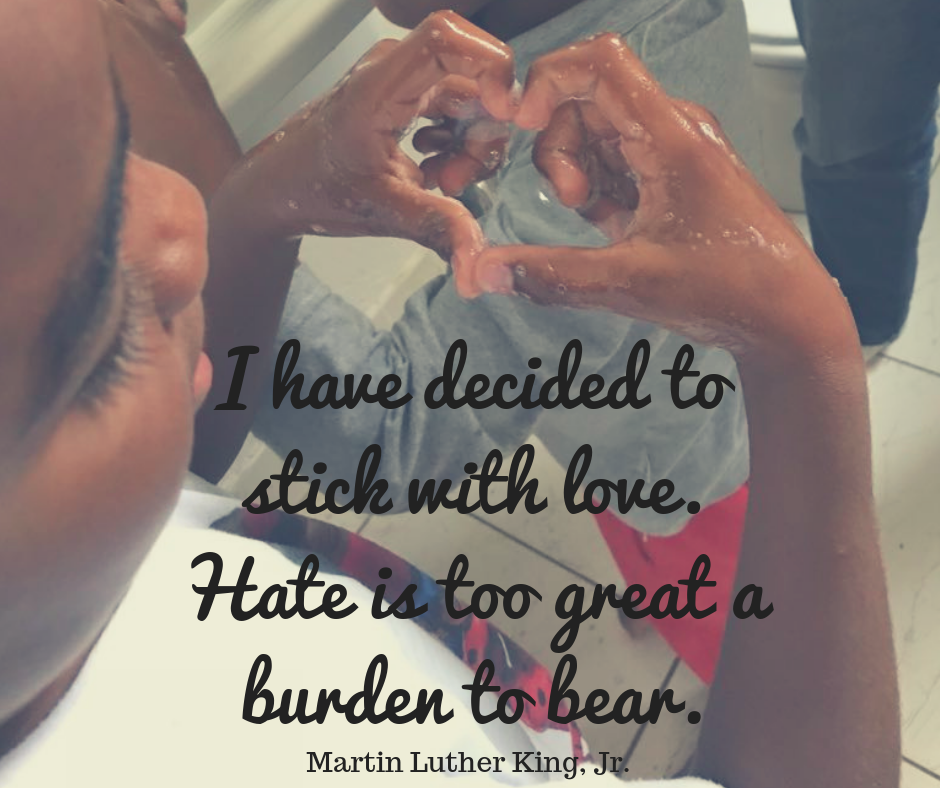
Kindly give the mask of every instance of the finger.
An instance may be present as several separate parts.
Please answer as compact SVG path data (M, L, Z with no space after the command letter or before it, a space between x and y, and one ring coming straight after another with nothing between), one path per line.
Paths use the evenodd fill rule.
M442 154L429 157L420 163L420 169L423 175L423 188L427 190L433 190L439 188L440 176L441 172L451 157L451 153L442 153Z
M632 213L638 209L640 198L639 189L632 169L627 162L618 143L607 140L597 140L590 145L591 155L590 162L593 166L589 172L592 182L593 192L592 196L595 203L607 201L620 210ZM592 204L588 209L596 207Z
M394 204L401 228L401 235L415 241L437 253L452 266L456 284L466 292L478 294L473 279L473 262L485 246L485 239L477 222L467 208L454 199L434 194L414 184L392 181L388 188L390 192L385 201L389 204Z
M587 101L580 101L579 107L582 123L587 134L592 137L607 140L619 139L621 135L595 103Z
M562 203L574 209L597 226L612 240L623 240L632 227L639 202L639 193L630 168L621 152L618 133L590 102L569 101L559 107L546 128L537 138L533 158L536 166L552 183Z
M619 200L602 194L586 209L578 212L586 219L596 226L612 241L621 241L628 237L635 224L635 209L626 208Z
M478 290L489 292L512 293L525 296L541 305L575 305L576 295L582 292L586 286L604 282L604 289L609 281L613 258L609 247L597 249L558 247L504 246L485 250L476 261L474 274Z
M675 265L658 246L641 238L603 248L583 248L516 246L495 247L484 250L474 262L475 289L485 292L513 293L523 295L540 304L606 309L632 313L641 318L649 313L642 306L646 297L663 292L678 273Z
M561 202L569 208L580 208L587 202L591 193L591 183L584 166L586 140L577 102L567 102L559 107L552 117L547 127L537 136L533 151L533 162L538 170L550 181Z
M487 180L495 175L498 167L493 167L465 153L461 152L450 157L441 171L439 181L439 187L445 195L456 196L463 194L472 184Z
M504 44L452 12L442 11L430 15L381 61L379 74L372 85L372 97L385 108L389 130L407 125L425 94L445 78L455 74L471 79L478 85L481 103L495 118L508 121L515 115L516 103L513 97L514 62L511 50Z
M617 35L605 34L541 57L530 69L523 98L514 122L521 127L530 129L545 128L555 110L561 103L573 99L593 101L624 139L638 139L650 134L666 149L688 133L688 123L667 95L637 57Z
M472 184L493 177L503 162L509 134L508 126L488 121L483 121L468 128L463 139L459 139L455 133L452 143L440 154L424 161L421 166L425 179L425 189L439 187L445 195L454 196L461 194ZM435 140L428 135L421 143L429 147Z
M412 140L412 144L416 151L422 154L429 154L451 152L459 145L452 128L445 126L426 126L416 132Z
M388 38L379 40L357 60L350 71L353 72L367 67L372 64L385 58L394 50L399 47L401 42L396 39L392 39Z
M631 177L632 171L625 156L619 139L595 139L590 146L595 157L603 168L604 172L608 173L611 177Z
M428 105L423 114L426 118L434 120L452 119L461 120L470 120L486 115L486 111L481 103L479 86L474 80L460 75L451 75L444 78L430 90L427 97Z
M431 91L428 106L423 116L438 121L437 128L446 128L457 138L463 141L463 145L482 162L492 155L492 147L504 148L511 133L509 123L492 118L481 103L477 84L464 77L451 76L446 78ZM485 146L489 146L491 150L480 150Z
M489 169L476 159L462 152L446 153L428 158L421 163L420 168L424 176L423 187L429 190L439 188L444 195L454 197L463 194L470 185L492 178L497 169Z
M471 124L463 131L460 149L454 158L459 160L461 158L472 159L477 165L472 175L472 181L485 179L494 174L503 163L510 136L510 127L506 124L485 119ZM461 135L459 127L456 134ZM471 166L468 160L467 167Z

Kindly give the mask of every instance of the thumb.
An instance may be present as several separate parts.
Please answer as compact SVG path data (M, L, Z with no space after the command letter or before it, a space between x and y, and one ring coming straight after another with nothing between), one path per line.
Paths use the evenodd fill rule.
M649 279L649 271L654 265L662 275L668 275L668 268L662 269L661 249L643 239L632 239L604 248L509 246L488 248L474 262L475 285L479 291L522 295L539 304L585 308L608 309L621 312L639 297Z
M476 220L467 208L455 199L432 193L415 184L405 185L393 201L401 227L401 235L414 241L434 251L452 266L459 291L468 293L468 297L481 294L472 284L473 263L486 244L482 230Z

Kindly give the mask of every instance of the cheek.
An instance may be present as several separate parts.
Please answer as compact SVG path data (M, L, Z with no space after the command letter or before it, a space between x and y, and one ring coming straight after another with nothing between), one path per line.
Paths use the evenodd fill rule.
M192 441L193 407L186 349L167 344L130 373L130 379L115 391L113 401L106 403L96 415L77 414L65 427L69 432L61 447L50 459L47 479L53 480L63 502L57 506L62 524L57 530L63 542L72 544L72 559L84 564L127 564L131 572L174 504L187 467Z
M88 648L106 623L175 504L189 458L192 436L192 398L184 354L169 346L130 379L96 415L70 414L62 423L46 450L39 456L3 512L3 549L0 553L0 598L21 600L15 609L0 609L0 626L6 634L0 647L0 687L16 688L27 697L53 680ZM0 710L11 701L0 692Z

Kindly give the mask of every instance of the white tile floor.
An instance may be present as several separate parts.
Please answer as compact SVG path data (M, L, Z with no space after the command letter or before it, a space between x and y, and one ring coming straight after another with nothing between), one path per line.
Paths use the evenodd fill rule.
M903 708L904 788L940 788L940 518L933 500L940 466L940 185L938 181L923 236L921 262L911 316L904 333L871 370L870 379L876 486L899 664ZM469 558L473 578L480 582L526 582L540 589L548 600L569 583L622 582L602 540L589 517L574 517L555 507L538 516L524 514L475 517L450 514L340 519L340 523L388 546L431 573L445 573L455 553L464 552ZM649 690L669 686L693 708L703 708L707 692L650 629L629 636L610 612L581 632L574 650L579 660L579 685L606 688L616 694L629 687ZM695 729L678 716L665 715L673 720L643 727L606 725L585 730L593 749L628 755L629 778L660 776L680 768L694 746ZM543 604L518 621L497 622L551 668L558 658L547 646L559 625L550 605ZM537 447L536 476L545 490L561 481L564 471ZM402 308L401 292L367 309L380 324L389 325ZM439 270L438 263L431 262L403 274L403 288L410 291ZM266 461L256 459L251 469L237 476L256 482Z

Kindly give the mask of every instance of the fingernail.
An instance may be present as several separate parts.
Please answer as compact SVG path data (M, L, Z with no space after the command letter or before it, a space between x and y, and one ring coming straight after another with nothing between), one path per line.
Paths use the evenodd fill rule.
M522 104L524 92L524 88L519 79L516 79L511 89L509 96L509 105L514 115L518 111Z
M495 264L478 269L476 277L478 285L483 292L489 293L512 294L514 291L512 271L503 265Z

